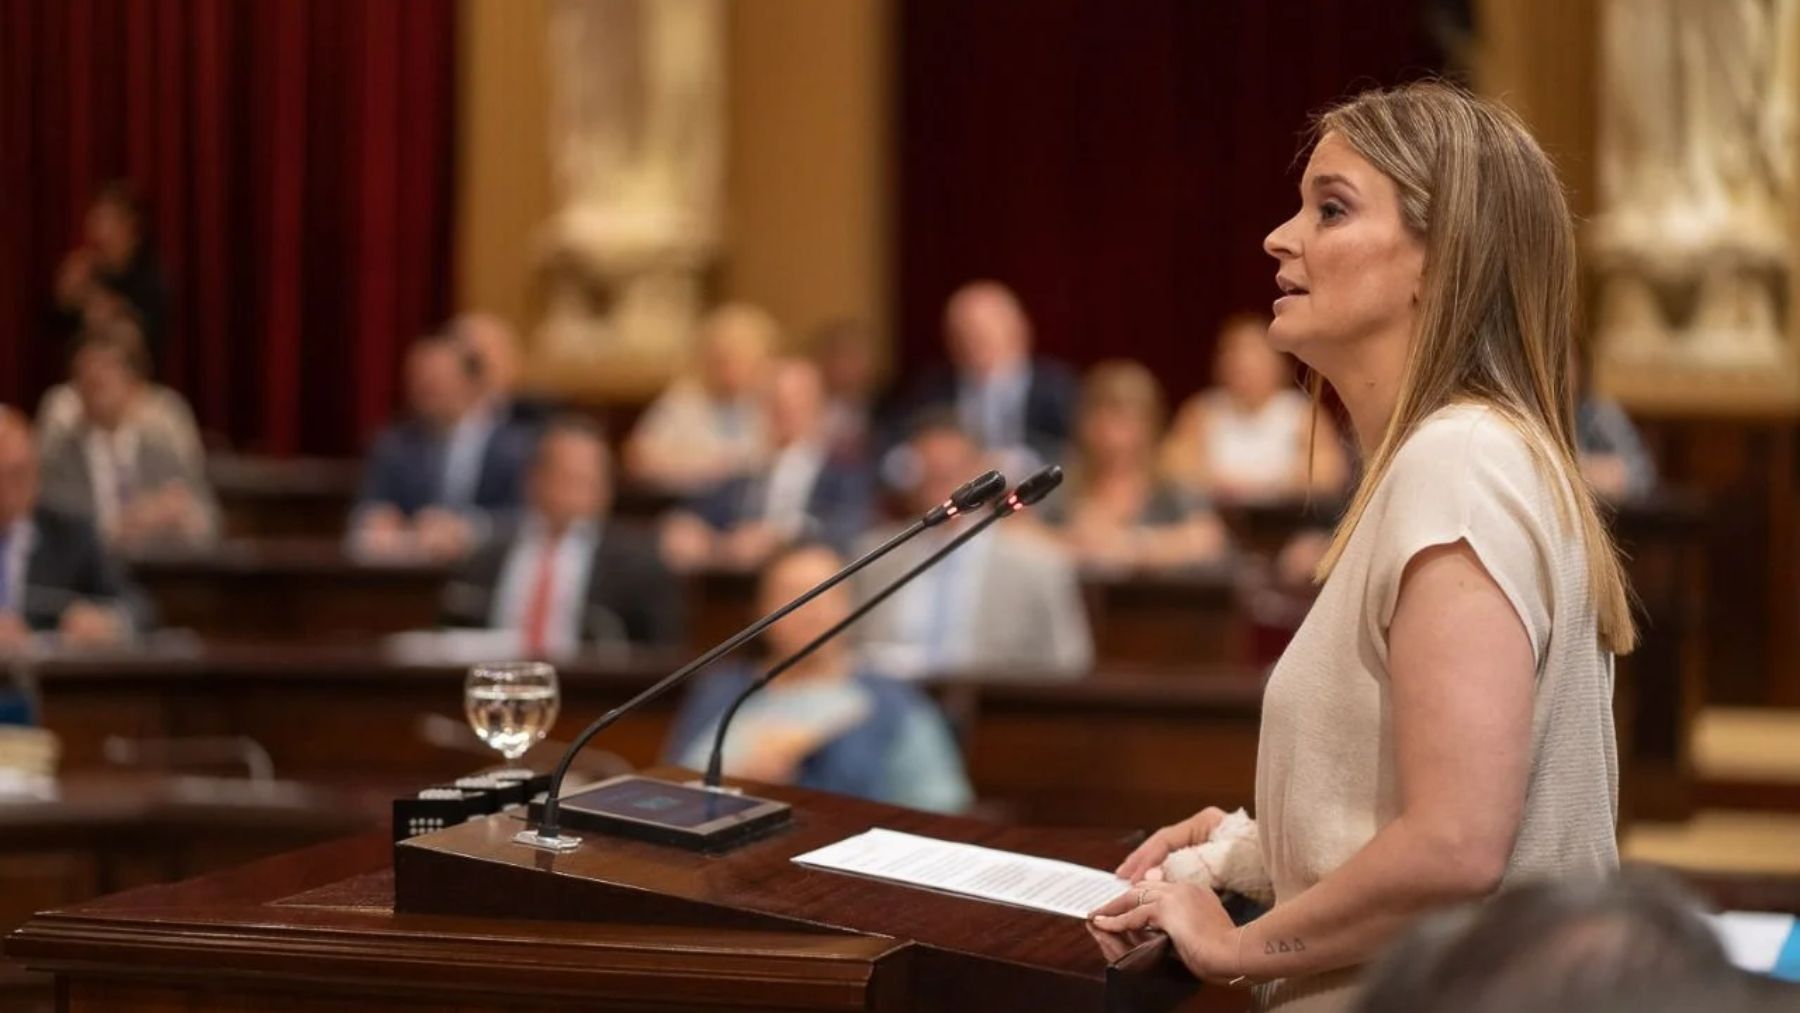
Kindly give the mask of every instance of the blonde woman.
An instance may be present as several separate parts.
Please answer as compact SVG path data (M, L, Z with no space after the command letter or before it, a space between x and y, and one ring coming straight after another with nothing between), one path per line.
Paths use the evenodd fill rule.
M1333 497L1343 490L1347 469L1336 429L1327 413L1315 413L1307 396L1295 383L1290 361L1267 343L1268 318L1254 314L1237 314L1220 327L1214 365L1215 386L1193 396L1182 407L1163 449L1162 464L1168 476L1188 489L1217 503L1254 502L1302 498L1311 493Z
M713 310L703 321L698 334L696 367L690 375L677 378L646 410L624 444L624 465L630 480L661 491L685 495L699 494L735 477L751 473L764 464L769 450L767 428L759 397L780 338L776 321L760 307L736 302Z
M1635 644L1622 569L1577 466L1569 369L1577 278L1572 220L1551 162L1510 111L1446 85L1430 83L1364 94L1321 115L1300 189L1301 210L1264 240L1280 268L1271 343L1307 363L1344 401L1367 467L1320 568L1321 594L1269 680L1263 705L1253 850L1272 886L1273 907L1236 928L1210 890L1162 875L1169 852L1208 838L1223 816L1211 809L1158 831L1120 867L1135 887L1096 913L1095 928L1111 934L1160 927L1193 972L1210 982L1257 984L1262 1006L1331 1011L1351 1001L1356 970L1420 913L1488 894L1512 878L1596 875L1615 868L1616 749L1611 714L1613 658Z
M1193 567L1220 561L1227 547L1223 523L1203 500L1158 476L1154 462L1166 415L1162 393L1154 376L1140 363L1114 360L1094 366L1083 381L1076 424L1076 452L1070 468L1071 486L1065 495L1048 500L1039 516L1079 564L1089 569L1123 571Z

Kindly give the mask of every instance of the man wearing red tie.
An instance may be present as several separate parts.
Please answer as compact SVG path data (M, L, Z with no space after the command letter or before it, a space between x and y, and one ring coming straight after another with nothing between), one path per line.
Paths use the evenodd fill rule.
M510 630L519 633L522 651L532 656L563 656L593 644L671 645L679 642L682 630L682 597L678 583L663 565L649 536L607 519L611 499L610 458L598 429L582 419L559 419L543 433L527 483L527 510L516 526L502 532L470 560L461 576L445 589L443 609L446 625Z

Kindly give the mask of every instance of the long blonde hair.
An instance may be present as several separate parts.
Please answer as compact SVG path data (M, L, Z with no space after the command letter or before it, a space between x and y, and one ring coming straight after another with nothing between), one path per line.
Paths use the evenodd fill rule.
M1312 140L1334 134L1396 184L1404 226L1425 242L1426 254L1419 320L1394 411L1316 574L1322 582L1334 568L1401 445L1435 411L1455 403L1485 404L1520 430L1542 470L1569 494L1559 500L1563 523L1578 526L1585 546L1590 590L1603 646L1622 655L1637 644L1630 595L1616 547L1580 471L1576 449L1571 361L1577 312L1577 267L1574 225L1555 167L1519 119L1503 106L1440 82L1423 82L1361 94L1315 118Z

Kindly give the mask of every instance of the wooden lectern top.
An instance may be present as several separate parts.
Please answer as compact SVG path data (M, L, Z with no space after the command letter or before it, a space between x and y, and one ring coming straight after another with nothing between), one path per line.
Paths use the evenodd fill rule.
M716 855L582 831L583 848L560 855L515 844L511 837L526 825L519 815L476 821L401 843L395 855L395 908L399 912L462 916L599 921L891 938L909 949L907 977L920 1009L982 1008L975 995L1004 1002L987 1008L1100 1009L1124 991L1141 995L1129 1008L1172 1008L1200 987L1182 972L1168 974L1158 942L1121 961L1134 969L1125 973L1111 963L1085 921L920 888L797 865L792 857L877 827L1110 868L1130 850L1118 833L1007 827L794 788L745 784L746 791L792 804L793 820L770 835ZM696 775L667 767L647 773L679 782Z

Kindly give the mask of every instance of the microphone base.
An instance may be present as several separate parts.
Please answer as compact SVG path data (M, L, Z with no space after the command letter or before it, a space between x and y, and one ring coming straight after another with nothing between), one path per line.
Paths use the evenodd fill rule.
M536 830L527 830L518 832L513 838L513 843L557 853L568 853L577 850L581 844L581 838L573 835L563 835L552 837L545 837Z
M778 830L793 818L789 804L745 794L735 789L713 788L632 774L618 776L583 789L559 801L559 819L566 827L698 851L721 852ZM533 821L541 820L542 804L533 802L528 815ZM541 847L545 845L523 840L524 832L514 841Z

